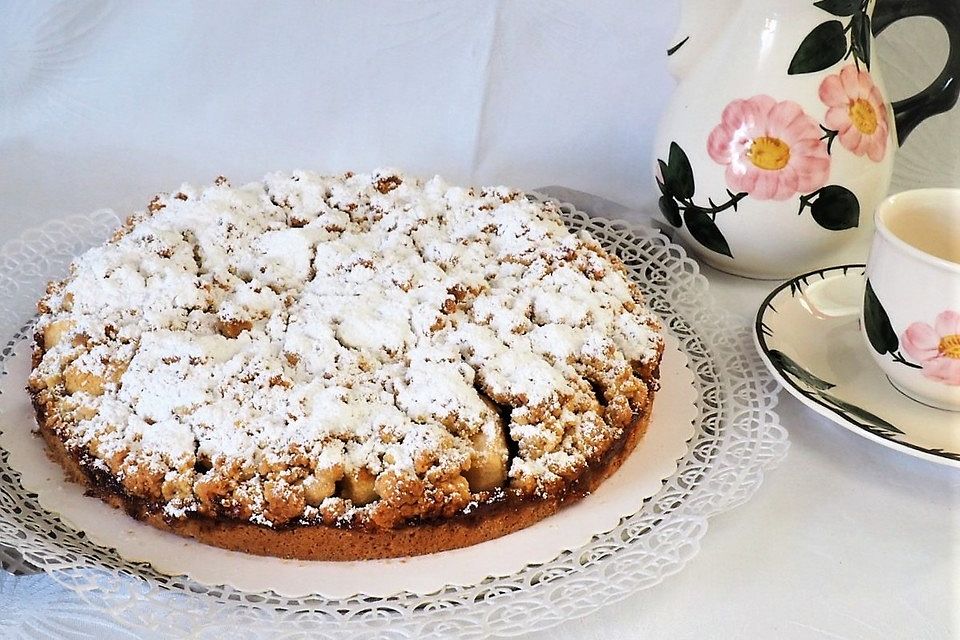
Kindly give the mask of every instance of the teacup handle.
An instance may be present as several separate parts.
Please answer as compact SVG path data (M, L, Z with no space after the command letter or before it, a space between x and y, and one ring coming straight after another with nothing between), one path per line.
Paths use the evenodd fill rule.
M873 19L873 34L878 35L893 22L906 17L924 16L934 18L945 27L949 40L949 46L947 60L943 70L929 86L915 95L892 104L899 141L901 145L917 125L928 117L948 111L956 104L960 95L960 0L878 0Z

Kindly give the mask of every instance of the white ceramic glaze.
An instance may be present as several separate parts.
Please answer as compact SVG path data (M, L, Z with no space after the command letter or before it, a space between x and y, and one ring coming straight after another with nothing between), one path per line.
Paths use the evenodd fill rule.
M864 299L862 319L864 337L874 361L894 385L908 396L935 407L960 411L960 189L923 189L904 192L890 197L881 204L876 213L876 232L867 265L867 291ZM960 431L960 413L955 420Z
M682 215L671 216L685 241L703 261L725 272L757 278L781 278L826 265L860 239L865 246L872 231L871 213L888 191L897 141L894 118L878 66L868 64L874 38L866 27L867 52L853 45L854 35L875 9L872 1L854 16L837 16L814 5L814 0L685 0L675 42L683 44L670 54L668 66L679 84L661 120L654 147L654 172L665 183L657 159L669 165L672 142L686 153L696 190L687 203L705 209L712 220L689 221L682 198L675 201ZM845 57L821 70L803 71L818 65L795 63L803 48L808 57L816 47L811 35L826 22L852 27L834 38L850 47ZM761 136L779 139L781 155L789 147L789 155L752 162ZM780 182L773 198L768 184L774 178ZM739 192L747 195L725 209ZM850 107L837 105L848 94ZM660 204L672 196L668 185ZM859 95L862 100L856 110L850 111ZM708 149L712 134L714 154Z
M960 468L960 414L921 404L898 392L871 359L871 347L863 340L859 318L859 307L863 299L865 267L862 263L813 271L788 281L777 287L762 304L758 312L754 336L761 357L786 390L817 413L861 436L890 448L934 462Z

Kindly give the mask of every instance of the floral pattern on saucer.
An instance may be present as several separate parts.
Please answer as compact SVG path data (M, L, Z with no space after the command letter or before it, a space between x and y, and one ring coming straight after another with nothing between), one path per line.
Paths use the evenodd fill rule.
M949 350L954 348L953 328L960 328L960 314L939 314L933 325L905 331L902 337L894 333L879 302L871 305L872 288L866 281L864 264L851 264L813 271L785 282L772 291L761 305L756 317L754 340L761 357L786 390L819 414L851 431L888 447L928 460L960 468L960 432L956 430L955 414L920 404L897 392L871 358L870 348L886 354L905 365L920 368L926 355L934 361L932 347L934 337ZM867 306L865 329L867 340L861 335L857 310L864 301Z

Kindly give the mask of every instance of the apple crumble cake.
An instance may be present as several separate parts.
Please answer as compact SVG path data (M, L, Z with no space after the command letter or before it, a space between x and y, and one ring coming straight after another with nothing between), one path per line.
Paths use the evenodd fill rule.
M617 468L646 430L658 381L663 331L621 263L586 233L570 233L555 204L534 201L508 188L466 189L385 171L331 176L302 172L269 175L262 181L235 188L222 176L211 186L158 195L107 242L77 258L65 280L50 284L39 308L33 371L27 384L50 455L91 493L154 526L218 546L258 554L307 559L355 559L414 555L474 544L527 526L591 491Z

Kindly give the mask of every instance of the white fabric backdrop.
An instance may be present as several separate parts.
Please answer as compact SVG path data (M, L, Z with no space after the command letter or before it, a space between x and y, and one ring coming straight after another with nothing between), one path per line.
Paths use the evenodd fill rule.
M300 167L334 171L390 165L421 173L442 173L453 181L509 182L524 187L558 183L631 202L647 187L650 138L672 83L662 64L675 19L672 3L605 0L594 2L527 0L513 2L436 0L427 2L115 3L90 0L59 4L7 2L0 23L0 189L5 206L28 218L103 207L141 207L147 194L186 181L208 181L221 172L238 181L257 178L269 170Z
M222 172L238 183L277 169L307 168L334 171L392 165L417 173L442 173L453 181L509 183L526 188L558 183L634 206L653 202L649 172L652 136L673 84L664 63L678 13L677 3L654 0L477 0L294 2L191 2L146 3L96 0L65 2L2 0L0 6L0 187L3 213L23 222L106 206L124 210L143 206L146 195L187 181L206 182ZM892 95L900 98L923 86L936 74L945 56L946 38L933 20L919 18L893 26L876 47ZM960 109L918 128L900 156L895 186L960 183L960 149L932 163L923 150L960 138Z

